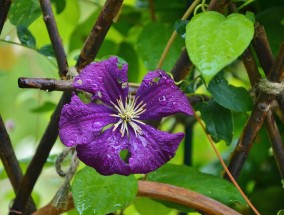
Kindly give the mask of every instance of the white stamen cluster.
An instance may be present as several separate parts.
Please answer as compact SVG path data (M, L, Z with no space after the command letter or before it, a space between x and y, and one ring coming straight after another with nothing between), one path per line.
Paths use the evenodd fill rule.
M111 116L118 117L120 118L118 122L114 124L114 126L113 131L117 129L119 125L121 125L120 129L120 133L121 133L123 138L125 132L129 134L128 126L132 127L134 131L136 136L144 134L143 133L141 127L137 124L145 124L139 120L137 120L140 116L140 115L146 111L145 106L147 105L141 101L137 106L137 101L138 97L134 97L134 99L133 99L130 94L127 99L126 97L125 104L123 104L122 98L115 100L117 101L117 105L112 102L111 102L114 107L117 111L119 113L115 114L111 114Z

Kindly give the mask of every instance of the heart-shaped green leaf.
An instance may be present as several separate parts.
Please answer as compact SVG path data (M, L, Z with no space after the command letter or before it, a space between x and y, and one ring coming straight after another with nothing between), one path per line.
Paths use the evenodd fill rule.
M191 60L201 73L207 84L219 71L232 62L246 49L253 37L254 31L254 26L252 22L242 14L232 14L226 17L219 13L212 11L208 11L199 14L193 17L186 28L186 45L187 51Z

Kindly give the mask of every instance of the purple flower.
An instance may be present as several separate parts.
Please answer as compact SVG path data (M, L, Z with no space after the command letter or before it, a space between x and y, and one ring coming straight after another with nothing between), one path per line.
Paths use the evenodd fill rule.
M189 115L193 114L191 107L186 97L167 74L161 70L150 72L145 76L135 96L130 96L127 80L127 73L128 65L125 64L119 67L117 57L112 57L107 60L96 63L92 63L85 68L74 80L74 87L92 94L92 99L102 101L99 103L93 103L86 104L81 101L77 95L72 96L71 103L64 106L61 115L59 126L59 134L62 142L67 146L76 146L77 153L80 160L86 164L94 168L102 175L110 175L115 174L128 175L134 173L147 173L158 168L173 157L184 135L183 133L170 134L166 132L160 131L146 124L143 121L152 119L159 120L163 117L176 113L184 113ZM129 152L127 160L120 157L121 151Z

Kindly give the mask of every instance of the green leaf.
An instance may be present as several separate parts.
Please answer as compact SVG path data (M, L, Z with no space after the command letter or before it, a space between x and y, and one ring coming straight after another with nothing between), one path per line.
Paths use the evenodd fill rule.
M138 38L137 45L137 51L141 56L145 65L148 70L155 70L156 68L162 53L168 41L173 30L167 26L163 24L159 23L150 23L144 27ZM162 68L166 71L170 71L174 65L180 54L183 44L182 38L177 38L172 45Z
M50 44L43 46L37 51L43 55L51 57L55 57L55 53L53 48L51 44Z
M18 37L22 44L26 46L34 49L36 46L36 40L32 34L25 26L19 25L17 27L17 33Z
M233 119L231 111L221 106L215 101L210 101L205 103L201 103L197 108L201 113L201 117L205 123L206 125L206 129L210 134L215 142L219 142L220 140L224 140L228 146L229 145L230 145L233 135Z
M119 21L118 22L113 24L113 27L119 31L122 34L126 36L131 28L136 25L139 24L141 16L141 11L137 10L135 7L131 7L126 5L124 5L122 12L119 17Z
M253 104L252 99L246 89L242 87L236 87L232 85L229 85L226 79L220 75L218 75L210 82L208 86L208 90L219 104L233 111L239 112L243 112L250 111L252 108Z
M278 210L277 215L284 215L284 209L283 209L279 211Z
M77 49L81 49L90 32L90 29L92 29L94 22L94 20L96 20L98 16L100 11L99 10L95 10L83 23L78 24L71 34L71 37L69 41L69 50L70 52Z
M46 101L48 102L45 102L41 105L38 107L31 109L31 112L36 113L44 113L49 111L54 110L54 109L56 106L56 104L52 102Z
M60 14L65 9L66 5L66 0L51 0L51 1L55 6L57 15L58 14Z
M170 208L166 207L162 204L149 198L142 198L140 197L134 200L136 201L134 203L135 207L140 215L163 215L170 214L168 213L172 210Z
M179 20L175 22L174 27L175 31L183 38L185 38L186 29L186 25L187 25L189 21L187 20Z
M72 186L72 190L74 201L75 206L77 210L80 215L89 215L91 214L104 215L126 207L130 203L134 200L137 192L137 181L133 175L127 176L116 175L108 176L103 176L97 173L94 169L89 167L85 167L77 173L74 179Z
M118 53L117 55L124 59L127 63L128 61L128 78L129 82L138 82L139 72L139 66L138 57L136 52L132 44L126 42L122 42L119 47ZM125 51L126 50L128 51Z
M153 181L170 184L188 189L202 194L218 201L244 214L245 214L248 209L248 207L242 197L234 186L233 184L222 178L208 174L202 173L194 169L194 168L182 165L166 164L157 170L153 172L148 174L147 178L149 181ZM171 205L178 209L183 208L177 205Z
M41 12L40 5L38 0L14 0L10 8L8 16L12 24L17 25L21 25L27 27L41 15Z
M226 17L219 13L213 11L209 11L198 14L192 18L186 28L186 46L189 56L193 63L198 69L207 83L222 69L229 64L233 62L236 58L242 54L249 44L253 37L254 31L254 26L252 22L242 14L232 14Z

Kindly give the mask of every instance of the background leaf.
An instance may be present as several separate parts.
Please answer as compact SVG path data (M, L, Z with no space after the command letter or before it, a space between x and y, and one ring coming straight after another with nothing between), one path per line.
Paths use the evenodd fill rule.
M32 34L25 26L19 25L17 27L17 33L18 37L22 44L30 48L35 48L36 46L36 40L34 36Z
M174 29L169 28L165 25L160 23L150 23L144 27L142 31L139 36L137 44L137 51L141 56L145 65L148 70L155 70L157 66L158 62L170 36ZM183 45L183 40L180 38L176 38L176 39L172 46L170 50L162 68L166 71L170 71L174 65L176 60L179 56Z
M191 19L186 28L186 46L189 56L193 63L198 69L207 83L223 68L234 61L238 56L242 54L245 49L249 44L253 37L254 31L253 23L243 15L235 13L230 15L227 17L215 11L208 11L196 15Z
M89 167L85 167L77 173L74 179L72 186L72 190L74 201L75 206L77 210L80 215L88 215L92 214L103 215L124 208L133 201L136 195L137 191L137 182L133 175L127 176L114 175L110 176L103 176L97 173L94 169Z
M11 6L8 16L12 24L17 25L21 25L27 27L41 15L41 11L40 7L39 2L38 0L13 0Z
M46 56L53 57L55 57L55 53L53 48L51 44L47 44L49 45L42 46L38 51L40 53Z
M221 74L217 76L209 83L208 88L208 90L219 104L233 111L239 112L243 112L250 111L252 108L253 104L252 99L246 89L242 87L236 87L232 85L229 85L226 79L225 79Z
M224 204L237 210L243 214L247 214L248 207L243 199L233 184L222 178L207 174L199 172L193 168L188 166L180 165L166 164L157 170L151 173L149 173L147 178L149 181L153 181L170 184L188 189L200 193L216 200Z
M230 145L233 135L233 118L230 110L221 106L215 101L208 101L210 102L205 102L200 104L196 106L201 113L201 117L203 121L204 121L206 125L206 129L208 132L212 137L215 142L219 142L220 140L224 140L228 146L229 145Z
M56 105L55 103L47 101L48 102L45 102L41 105L35 108L31 109L31 112L36 113L44 113L55 109Z

